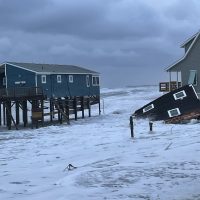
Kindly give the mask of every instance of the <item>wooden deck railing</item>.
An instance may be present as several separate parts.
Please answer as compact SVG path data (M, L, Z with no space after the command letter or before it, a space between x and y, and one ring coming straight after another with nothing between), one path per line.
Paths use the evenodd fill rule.
M11 98L20 97L30 97L34 96L43 95L43 91L42 88L36 87L14 87L12 88L6 88L8 89L4 88L0 89L0 97L13 97Z
M178 87L177 86L177 82L176 81L172 81L172 83L171 81L169 85L169 82L160 82L159 85L159 91L162 92L168 92L172 91L180 87L181 87L182 83L180 82L178 82Z

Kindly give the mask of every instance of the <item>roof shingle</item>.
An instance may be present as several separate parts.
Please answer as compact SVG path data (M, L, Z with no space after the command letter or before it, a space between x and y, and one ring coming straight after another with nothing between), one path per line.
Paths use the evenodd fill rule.
M50 64L45 64L27 63L9 62L5 62L8 64L9 64L23 68L28 70L33 71L37 73L41 73L56 74L99 74L98 72L94 71L84 68L72 65L68 65Z

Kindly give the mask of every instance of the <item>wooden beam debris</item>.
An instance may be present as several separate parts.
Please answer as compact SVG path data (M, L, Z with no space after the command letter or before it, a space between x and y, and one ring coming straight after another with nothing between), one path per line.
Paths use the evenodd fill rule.
M170 143L169 144L164 150L168 150L172 144L172 142Z
M69 172L71 170L78 168L76 167L71 164L70 164L63 170L64 172L67 168Z

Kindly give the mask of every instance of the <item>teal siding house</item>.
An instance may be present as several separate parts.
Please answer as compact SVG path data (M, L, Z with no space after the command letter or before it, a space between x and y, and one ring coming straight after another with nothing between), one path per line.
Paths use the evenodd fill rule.
M43 89L44 94L46 94L48 98L59 98L63 97L84 96L99 96L100 92L99 73L91 70L76 66L70 65L45 64L26 63L6 62L0 65L0 88L27 87L39 87Z

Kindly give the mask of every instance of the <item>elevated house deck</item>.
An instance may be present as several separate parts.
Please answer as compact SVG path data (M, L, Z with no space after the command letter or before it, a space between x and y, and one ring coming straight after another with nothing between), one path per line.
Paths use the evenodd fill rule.
M11 129L13 124L17 130L18 129L18 125L22 123L26 128L30 119L32 127L40 125L39 124L43 125L47 120L52 123L57 121L61 124L64 120L69 124L71 118L78 119L78 112L81 112L81 117L85 118L85 109L88 109L88 116L91 117L91 106L95 104L99 104L99 115L100 113L100 97L99 74L96 72L75 66L61 65L47 65L28 63L5 63L0 66L0 126L4 125Z
M169 82L160 82L159 85L159 91L162 92L170 92L181 87L182 85L182 83L180 82L173 81Z
M9 100L32 99L41 99L41 98L45 99L46 97L43 93L43 92L42 88L38 87L14 87L12 88L1 88L0 91L0 100L2 101L6 100L10 99Z

